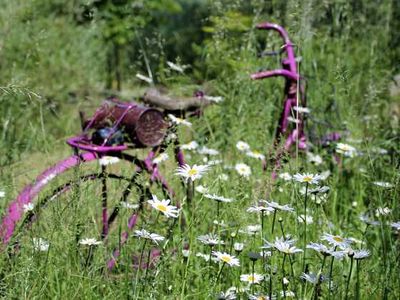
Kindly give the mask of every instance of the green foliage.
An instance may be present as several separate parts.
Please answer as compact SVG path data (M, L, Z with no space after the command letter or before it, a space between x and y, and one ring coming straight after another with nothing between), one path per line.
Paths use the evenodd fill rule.
M283 218L272 233L273 215L266 216L264 238L270 241L284 232L299 240L296 245L302 246L303 226L297 219L303 212L304 197L298 185L281 180L271 183L271 165L264 171L259 161L245 155L234 148L238 140L245 140L254 149L272 158L272 143L280 111L284 81L280 79L251 81L248 75L261 69L280 68L280 57L257 58L262 50L279 50L283 43L276 33L255 30L253 26L262 21L272 21L284 25L295 45L296 54L302 57L299 67L307 85L308 105L312 111L306 129L317 138L330 131L341 131L344 141L355 146L362 155L352 158L344 157L338 165L332 153L335 145L323 150L315 144L310 148L324 160L321 165L310 164L303 154L288 156L282 170L291 173L332 171L325 184L330 187L325 204L317 205L312 198L308 208L315 222L308 226L307 241L318 241L322 232L331 232L366 242L356 246L371 249L371 258L362 261L359 276L361 284L357 287L355 270L350 280L350 298L368 299L399 299L398 258L399 234L388 225L399 220L399 146L398 104L389 97L387 89L391 77L398 68L398 2L389 0L374 1L225 0L79 1L54 0L8 1L2 0L0 13L0 190L6 193L0 204L2 213L24 185L53 162L67 155L68 148L58 146L79 130L78 111L84 103L92 113L99 104L105 88L116 89L119 80L122 95L127 99L142 92L144 84L135 79L135 73L152 74L154 81L174 88L177 94L191 95L195 89L206 89L210 95L224 96L224 101L207 109L201 119L190 119L194 126L178 130L183 144L192 140L220 151L223 164L213 166L200 183L214 193L236 199L234 203L222 203L217 216L217 204L196 192L192 207L182 205L185 221L181 219L174 225L164 260L153 269L137 271L131 267L145 245L142 241L130 236L115 272L106 271L105 264L111 253L110 248L116 245L129 216L127 209L108 243L99 247L91 263L86 264L90 250L77 244L76 237L101 237L101 181L90 180L82 182L73 171L51 182L39 199L51 194L56 187L70 180L78 184L60 198L43 206L48 222L36 223L23 237L19 255L9 256L4 252L0 253L0 293L3 298L74 298L210 299L231 286L245 287L238 275L251 272L251 261L247 259L247 253L260 251L261 238L238 233L239 229L261 223L260 215L251 215L244 210L264 197L295 207L297 213L277 215ZM254 271L269 276L269 270L274 270L273 287L279 291L284 273L301 298L312 299L313 285L301 282L301 256L286 260L282 270L283 255L276 253L263 264L258 260ZM220 281L214 282L221 266L195 256L198 251L210 255L210 248L199 243L196 238L211 231L218 233L227 244L218 249L228 251L231 241L245 242L240 269L222 268ZM171 221L145 206L144 218L137 225L166 236ZM351 262L347 258L333 265L334 297L343 299ZM186 191L175 175L175 164L167 162L159 167L177 193L172 200L174 204L185 201ZM126 186L124 182L108 183L111 205L117 202ZM320 271L322 256L307 251L307 268L314 273ZM130 178L134 165L121 162L107 170ZM232 167L239 162L248 163L253 173L248 180L240 177ZM52 242L48 252L35 252L33 240L40 236ZM204 155L188 153L189 164L204 164ZM144 195L136 188L130 191L128 202L135 203ZM359 216L366 213L382 225L374 226L360 221ZM188 66L182 74L167 66L166 61ZM136 179L137 185L148 187L149 178L144 175ZM392 210L387 216L376 216L376 209L386 207ZM391 182L392 188L384 188L373 185L377 181ZM160 198L165 197L159 187L153 186L151 191ZM190 243L190 259L183 257L182 250ZM324 282L321 299L328 298L328 284ZM99 172L98 164L94 162L86 172ZM254 291L266 291L265 285L256 285ZM228 226L215 226L216 218ZM173 149L168 148L167 153L173 158ZM329 276L327 262L323 274ZM289 264L294 267L292 276Z

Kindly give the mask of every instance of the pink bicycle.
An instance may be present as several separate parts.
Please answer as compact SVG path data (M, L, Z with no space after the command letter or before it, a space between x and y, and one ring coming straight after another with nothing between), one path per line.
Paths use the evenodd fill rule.
M178 118L188 113L199 115L199 111L211 102L200 92L194 97L177 99L161 93L155 89L150 89L143 97L144 102L151 106L144 106L134 102L122 102L115 98L107 99L91 118L87 119L81 115L83 129L80 134L67 140L68 145L72 147L74 154L41 173L32 184L26 186L8 208L3 216L0 228L0 238L3 248L12 253L32 242L32 238L45 233L57 237L60 230L64 233L60 238L74 240L75 244L83 237L95 237L100 239L107 247L103 258L108 262L108 268L113 269L124 246L128 241L129 234L138 223L154 222L143 207L144 201L150 199L152 194L173 196L174 192L160 172L158 164L154 161L155 157L165 152L169 144L173 144L174 153L178 166L182 166L186 163L175 132L177 128L166 123L168 113ZM282 69L259 72L251 75L251 79L262 79L281 75L286 79L283 108L279 121L274 143L275 153L270 155L273 166L273 177L280 166L283 154L289 152L295 144L301 151L307 147L306 136L304 132L306 103L303 81L298 71L293 46L286 31L279 25L268 23L262 23L256 27L263 30L276 30L284 41L281 52L287 55L282 61ZM114 160L127 161L128 170L123 170L117 165L108 165ZM151 148L146 155L134 154L132 150ZM105 161L99 166L98 161ZM81 201L81 197L89 200Z
M153 160L165 151L172 142L178 167L185 164L183 152L180 148L175 126L166 121L168 115L178 118L188 114L196 114L209 103L202 94L189 98L172 98L154 89L149 89L142 99L148 104L159 108L144 106L134 102L122 102L115 98L108 98L90 119L86 119L81 113L82 133L67 140L67 144L72 147L75 154L49 168L39 175L33 183L26 186L9 206L2 219L0 230L0 237L3 249L8 249L8 253L14 253L32 243L33 239L51 234L54 241L59 233L63 232L62 238L71 240L76 244L83 238L98 238L108 250L104 254L109 269L114 268L123 246L127 242L131 231L138 223L141 216L142 224L152 222L148 212L143 207L143 203L154 195L174 196L174 192L161 174L157 163ZM140 153L134 154L128 152L133 150L151 148L142 159ZM124 170L112 163L118 160L125 161L128 167Z

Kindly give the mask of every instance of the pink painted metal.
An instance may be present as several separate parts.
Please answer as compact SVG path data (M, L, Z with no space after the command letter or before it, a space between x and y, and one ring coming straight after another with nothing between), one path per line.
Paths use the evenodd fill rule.
M257 25L257 29L268 30L274 30L278 32L282 38L284 43L282 47L284 53L286 53L286 57L282 61L282 69L263 71L252 74L251 78L255 80L279 76L283 76L286 80L284 94L283 109L280 118L274 143L275 148L278 148L282 140L284 138L283 149L277 149L276 158L274 163L273 178L276 178L276 170L280 168L280 159L283 153L290 151L291 147L296 144L298 149L305 150L307 147L307 140L304 131L304 122L303 113L293 111L298 106L306 107L306 102L304 94L304 88L301 82L301 77L297 69L297 64L292 42L291 42L287 33L282 27L276 24L266 22ZM290 122L288 118L295 114L296 127L290 130L289 126Z
M76 166L82 162L89 162L98 158L96 154L88 152L78 156L74 155L60 162L54 166L49 168L37 177L34 183L26 186L16 199L9 206L1 224L0 231L0 236L1 240L4 245L8 244L14 232L16 225L21 219L24 213L24 206L30 204L37 195L53 178L66 171Z

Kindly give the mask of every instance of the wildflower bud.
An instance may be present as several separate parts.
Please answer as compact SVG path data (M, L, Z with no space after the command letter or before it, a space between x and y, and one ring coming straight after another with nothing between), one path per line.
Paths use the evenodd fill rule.
M248 255L251 261L255 261L259 259L260 258L261 258L260 254L257 252L249 252Z
M353 250L351 249L347 249L347 253L350 258L354 257L354 253L355 254Z
M282 280L282 281L284 285L288 285L289 283L289 281L285 276Z
M283 222L283 218L279 217L278 220L278 222Z
M231 238L235 238L237 235L237 233L235 232L233 232L230 234ZM235 244L236 244L236 243L235 242Z
M234 249L237 253L241 253L243 251L244 245L243 243L234 243Z
M190 251L191 250L183 249L182 252L183 257L185 258L189 257Z
M357 207L357 203L358 205L357 201L353 201L352 204L353 209L354 208Z

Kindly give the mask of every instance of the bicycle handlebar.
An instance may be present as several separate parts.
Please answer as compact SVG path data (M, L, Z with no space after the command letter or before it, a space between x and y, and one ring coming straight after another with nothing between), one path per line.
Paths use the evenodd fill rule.
M287 55L287 60L286 60L289 68L289 72L294 73L292 74L297 74L297 78L299 76L297 73L296 59L293 48L293 45L289 38L288 34L284 28L277 24L266 22L259 24L255 28L262 30L274 30L278 32L282 38L284 42L283 51L285 51ZM261 78L263 78L273 76L285 76L291 78L290 74L289 76L281 74L276 75L265 76ZM261 79L259 78L253 78L254 74L252 76L253 79ZM275 70L279 73L280 70Z
M289 79L294 81L298 81L300 78L299 74L283 69L280 69L276 70L264 71L252 74L251 77L254 80L262 79L270 77L278 76L282 76Z

